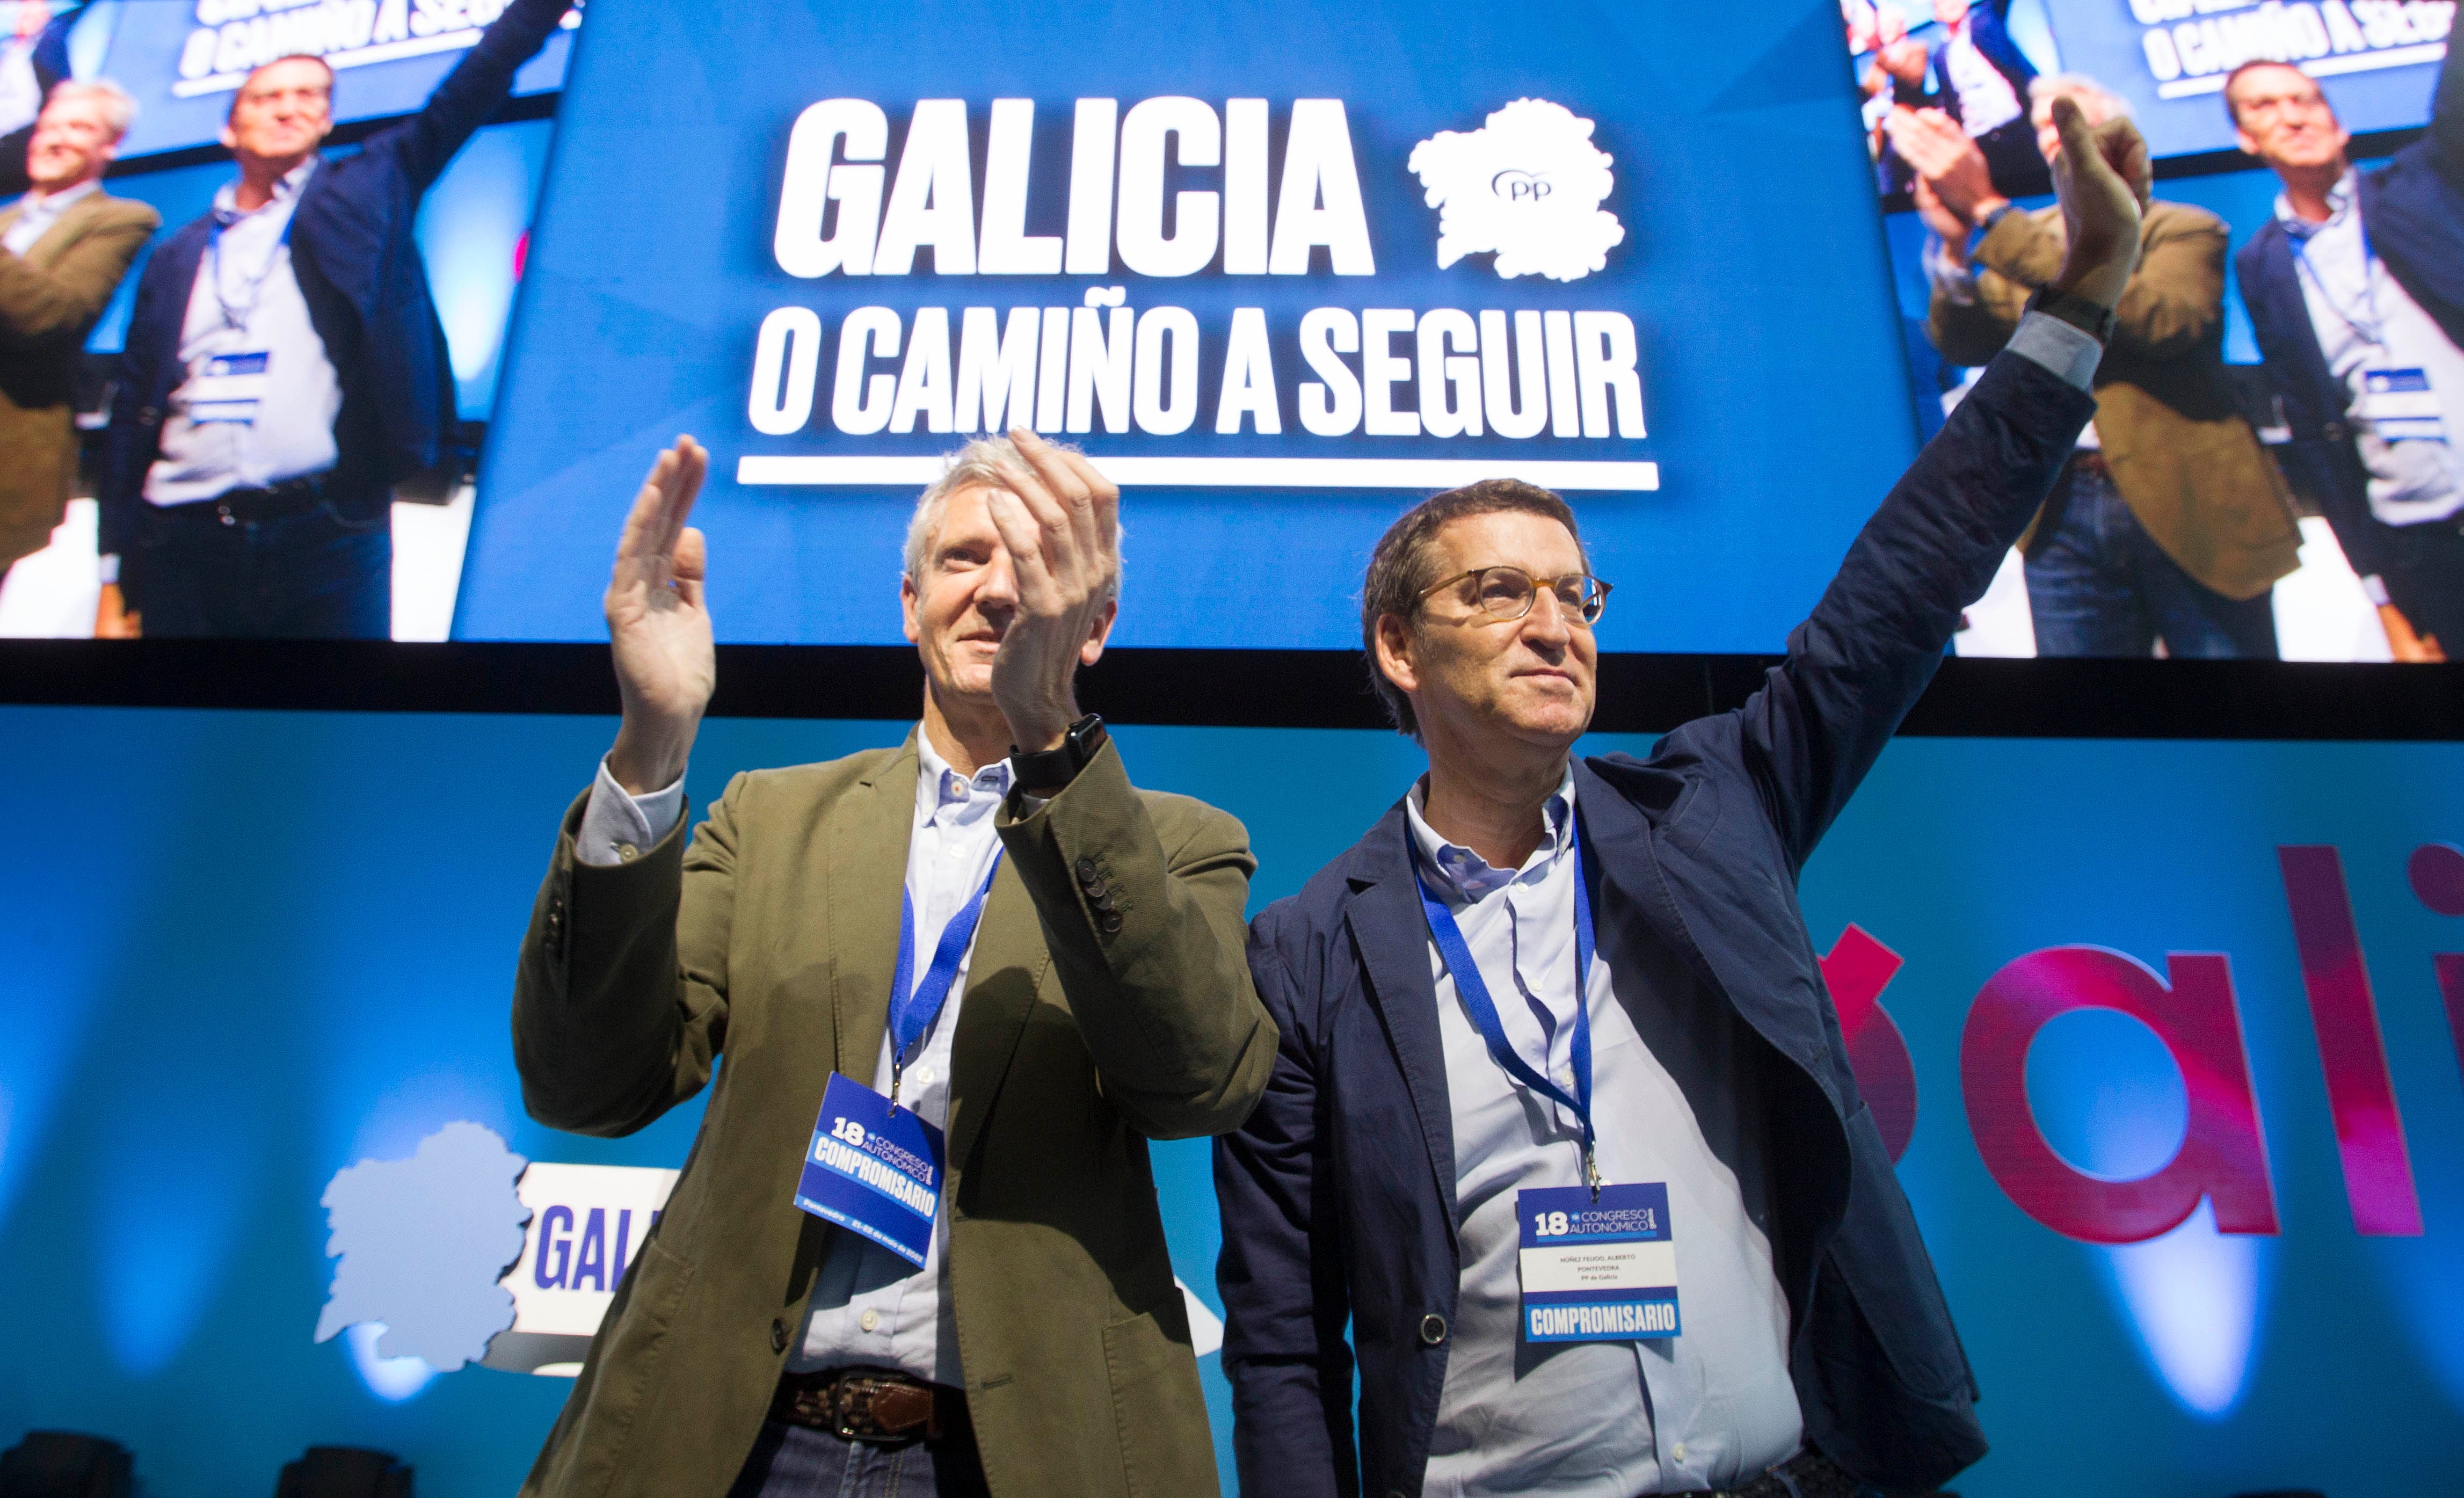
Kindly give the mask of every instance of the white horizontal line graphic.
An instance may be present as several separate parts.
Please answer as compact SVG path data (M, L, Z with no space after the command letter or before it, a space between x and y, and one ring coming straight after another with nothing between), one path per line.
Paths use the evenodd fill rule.
M1485 478L1513 477L1556 491L1645 492L1660 488L1656 462L1487 459L1302 458L1093 455L1090 461L1116 484L1146 487L1436 490L1450 489ZM873 455L824 456L748 455L739 458L736 482L747 486L926 486L940 478L946 465L939 456Z
M338 70L394 61L474 46L484 33L482 29L473 28L329 54L321 59ZM172 90L175 97L187 98L236 90L250 75L244 70L174 82Z
M2324 77L2375 71L2443 60L2448 45L2443 41L2299 62L2292 64L2312 77ZM2170 99L2220 92L2228 75L2222 73L2203 77L2188 78L2161 84L2157 91L2160 98Z

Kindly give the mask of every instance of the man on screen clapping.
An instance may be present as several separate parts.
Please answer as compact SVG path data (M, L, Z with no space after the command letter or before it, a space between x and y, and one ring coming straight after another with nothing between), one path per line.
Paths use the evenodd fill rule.
M135 100L115 83L99 79L56 86L42 110L24 156L31 190L0 213L0 580L17 561L47 546L77 481L80 447L73 411L86 338L161 218L151 207L105 194L99 185L135 113Z
M1217 1475L1186 1312L1165 1245L1146 1140L1215 1134L1241 1122L1265 1088L1276 1041L1243 962L1242 921L1252 861L1239 822L1193 800L1134 789L1118 745L1075 703L1074 674L1099 657L1117 612L1119 493L1080 455L1019 430L970 444L915 505L898 593L925 672L922 722L899 744L826 763L738 774L688 840L682 775L716 677L701 533L685 526L708 456L688 437L659 457L627 522L605 604L625 716L592 786L569 807L522 949L514 1002L515 1047L531 1115L555 1127L608 1135L637 1131L717 1078L684 1176L622 1288L524 1492L537 1494L968 1495L1212 1494ZM816 563L812 587L876 586L835 559Z
M2020 549L2038 655L2147 657L2161 642L2169 657L2277 657L2272 587L2299 564L2299 535L2283 481L2237 405L2222 360L2226 226L2206 209L2155 201L2143 219L2140 261L2118 306L2114 340L2097 372L2098 413ZM1917 119L1894 137L1917 169L1916 202L1932 232L1924 254L1932 288L1926 334L1947 363L1982 366L2013 336L2032 294L2063 265L2065 230L2058 209L2019 209L1995 185L1971 142ZM2038 145L2050 162L2063 147L2050 116L2055 100L2069 99L2094 121L2127 118L2123 101L2082 75L2040 77L2033 87Z

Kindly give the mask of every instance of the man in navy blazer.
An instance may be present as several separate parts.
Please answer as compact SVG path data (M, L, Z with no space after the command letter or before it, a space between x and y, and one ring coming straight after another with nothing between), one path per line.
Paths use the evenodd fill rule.
M413 232L421 199L464 143L510 96L516 71L544 45L571 0L512 0L416 116L368 138L356 154L327 162L319 149L332 126L333 69L314 55L280 58L255 69L234 95L222 139L241 170L209 212L165 240L143 274L125 343L99 486L106 585L97 632L163 635L387 637L389 633L392 492L440 494L458 477L455 390L445 340Z
M2292 485L2320 507L2379 609L2398 658L2437 659L2464 649L2464 57L2451 45L2437 78L2428 133L2378 169L2356 171L2347 158L2348 138L2317 82L2289 63L2247 62L2228 77L2223 95L2241 149L2267 163L2284 184L2276 213L2236 254L2236 266L2254 331L2292 436L2279 454Z
M1859 1093L1793 890L1801 867L1932 673L1959 620L2045 496L2095 406L2087 386L2134 261L2148 181L2145 148L2124 119L2092 129L2067 99L2057 107L2068 250L2061 275L1867 525L1786 657L1744 708L1683 726L1647 758L1570 759L1593 714L1595 620L1605 602L1564 502L1528 484L1494 479L1429 500L1397 521L1373 558L1362 606L1375 685L1429 755L1429 773L1362 841L1252 924L1251 971L1282 1035L1268 1093L1242 1130L1220 1140L1215 1170L1225 1243L1219 1267L1243 1490L1274 1495L1727 1492L1757 1498L1842 1498L1865 1488L1928 1489L1983 1453L1972 1377L1884 1143Z

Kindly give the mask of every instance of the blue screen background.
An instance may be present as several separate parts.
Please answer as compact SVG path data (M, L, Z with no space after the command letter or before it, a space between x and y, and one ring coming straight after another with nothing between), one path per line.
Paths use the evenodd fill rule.
M2431 979L2431 953L2464 950L2464 923L2425 911L2405 886L2405 858L2425 840L2464 841L2464 751L2456 746L1908 740L1893 745L1805 872L1802 899L1818 951L1853 920L1907 959L1881 998L1910 1046L1920 1094L1913 1142L1900 1168L1987 1398L1980 1408L1994 1452L1952 1486L1974 1498L2030 1498L2083 1470L2115 1498L2307 1487L2329 1491L2446 1491L2464 1447L2464 1077ZM481 1122L533 1160L678 1167L699 1120L699 1101L623 1141L557 1135L523 1118L506 1023L513 959L558 819L613 733L607 719L0 708L0 807L25 853L0 870L0 1446L33 1427L97 1430L132 1443L144 1491L165 1498L260 1490L309 1443L373 1444L414 1463L425 1493L507 1492L518 1484L571 1384L472 1367L386 1394L340 1339L310 1341L334 1268L319 1197L335 1172L363 1158L399 1158L448 1121ZM2280 1237L2219 1239L2196 1219L2155 1243L2108 1249L2064 1240L2023 1216L1983 1169L1959 1098L1960 1025L1984 980L2023 952L2077 941L2111 946L2161 970L2168 950L2230 955L2283 1228ZM2417 1240L2354 1234L2274 850L2295 841L2341 848L2428 1227ZM1366 732L1130 727L1116 736L1140 783L1202 796L1243 818L1261 861L1252 907L1289 892L1375 819L1420 767L1404 739ZM2050 1140L2081 1167L2125 1175L2169 1156L2183 1126L2181 1081L2146 1030L2107 1011L2055 1021L2031 1052L2031 1106ZM715 720L705 725L687 783L698 808L735 773L894 742L905 724ZM1176 1269L1211 1306L1218 1230L1204 1142L1157 1145L1154 1156ZM1215 1355L1201 1360L1220 1451L1229 1440L1227 1390Z
M695 517L712 542L712 606L724 640L887 644L900 638L891 578L913 491L744 489L731 478L745 452L933 454L957 446L956 435L837 437L822 414L795 437L757 437L745 413L756 331L774 307L810 305L834 333L821 371L825 410L838 318L854 306L1077 305L1087 286L1125 285L1129 306L1187 305L1211 335L1201 367L1218 364L1230 306L1263 304L1277 335L1285 435L1215 437L1210 419L1175 439L1091 434L1089 452L1386 456L1611 457L1659 462L1659 492L1577 496L1596 569L1623 589L1600 640L1614 650L1771 650L1813 603L1852 536L1911 455L1915 429L1836 7L1824 0L1726 10L1714 42L1690 8L1370 4L1311 10L1254 0L1188 12L1076 5L1024 13L964 0L823 12L799 4L743 4L714 13L601 5L574 66L485 466L455 629L462 638L594 638L605 565L624 509L659 445L689 430L714 448L717 474ZM1059 148L1076 97L1266 97L1280 118L1296 97L1346 99L1378 270L1375 276L1095 277L788 277L770 255L788 126L807 104L841 94L878 101L892 120L891 164L915 99L963 97L979 127L994 97L1032 96L1040 133ZM1302 372L1289 340L1303 309L1315 306L1622 309L1639 327L1648 438L1323 439L1301 432L1289 401ZM1357 638L1353 600L1367 551L1411 493L1145 490L1128 496L1130 589L1172 606L1127 610L1122 645L1336 648ZM1571 283L1495 277L1485 255L1435 269L1436 218L1404 164L1415 143L1529 95L1597 121L1595 143L1615 158L1616 188L1603 204L1628 231L1602 272ZM1067 164L1039 161L1026 230L1057 232ZM690 192L644 172L659 159L697 163Z

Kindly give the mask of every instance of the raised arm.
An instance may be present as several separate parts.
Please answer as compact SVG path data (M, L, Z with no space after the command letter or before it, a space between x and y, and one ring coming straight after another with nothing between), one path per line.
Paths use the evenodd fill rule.
M707 453L688 436L657 458L627 518L605 603L625 716L603 781L569 808L518 958L514 1013L516 1055L529 1112L543 1123L586 1134L620 1135L639 1129L702 1088L724 1043L737 803L745 782L739 776L686 847L682 810L637 857L609 864L591 862L585 843L597 797L661 793L679 780L715 677L713 634L703 599L704 549L701 534L685 524L707 469Z
M2433 94L2428 137L2436 167L2453 190L2464 194L2464 49L2458 49L2452 33Z
M1168 847L1143 797L1131 785L1115 744L1111 743L1054 798L1032 810L1016 795L1001 818L1000 836L1036 904L1055 967L1108 1098L1136 1131L1155 1139L1217 1135L1239 1125L1256 1105L1274 1061L1275 1030L1255 994L1243 951L1243 920L1253 859L1240 822L1223 812L1183 802Z
M1353 1421L1353 1360L1344 1331L1350 1314L1338 1210L1318 1147L1319 1093L1315 1039L1294 1007L1299 987L1269 932L1271 912L1253 930L1248 958L1261 999L1280 1036L1275 1066L1264 1098L1243 1127L1216 1141L1215 1179L1222 1232L1217 1277L1227 1316L1221 1366L1232 1386L1236 1459L1243 1490L1289 1498L1333 1498L1355 1487L1356 1458Z
M368 151L392 151L417 191L423 191L439 176L460 147L510 97L516 73L542 48L573 0L513 0L437 88L417 116L369 141Z
M1053 958L1108 1096L1141 1133L1160 1138L1215 1134L1237 1126L1254 1106L1273 1061L1274 1032L1255 996L1243 949L1243 908L1254 861L1236 819L1188 803L1167 836L1127 777L1116 744L1111 743L1041 806L1029 806L1024 785L1002 810L1000 832L1038 907ZM1079 454L1013 430L1023 464L1004 463L1005 488L987 489L987 506L1013 568L1018 601L992 664L992 694L1018 749L1036 753L1056 747L1078 716L1074 673L1096 659L1117 606L1119 491Z
M1787 658L1734 717L1707 719L1679 731L1680 736L1733 734L1793 862L1801 866L1933 673L1965 606L1983 594L2002 558L2047 494L2095 405L2085 388L2094 359L2069 357L2089 346L2075 330L2039 314L2023 324L1868 522L1811 617L1791 635ZM2106 310L2120 301L2135 262L2149 177L2145 144L2124 119L2090 129L2071 99L2053 106L2064 143L2054 167L2067 228L2067 256L2053 287Z
M2117 322L2111 347L2137 360L2167 361L2201 354L2220 336L2229 231L2221 220L2203 210L2170 207L2162 225L2145 234L2140 262L2115 310Z

